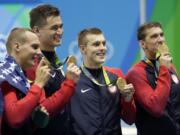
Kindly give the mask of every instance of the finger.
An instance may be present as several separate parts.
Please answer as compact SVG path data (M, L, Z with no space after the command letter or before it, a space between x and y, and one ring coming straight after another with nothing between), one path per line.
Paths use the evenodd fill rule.
M79 67L78 67L75 65L73 65L69 70L70 72L75 73L76 73L80 70Z
M131 92L134 93L134 91L135 91L133 87L127 87L122 91L129 93Z
M72 63L69 63L67 67L69 69L70 69L76 64Z

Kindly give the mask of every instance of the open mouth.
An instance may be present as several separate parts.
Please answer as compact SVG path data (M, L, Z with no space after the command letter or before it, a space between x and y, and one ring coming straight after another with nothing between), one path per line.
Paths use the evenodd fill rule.
M62 35L55 35L54 38L55 41L60 42L62 37Z
M98 53L95 55L99 56L103 56L101 57L105 56L105 53Z

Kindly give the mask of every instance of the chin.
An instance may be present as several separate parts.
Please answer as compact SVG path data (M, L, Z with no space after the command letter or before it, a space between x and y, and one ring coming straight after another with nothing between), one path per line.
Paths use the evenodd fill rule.
M103 65L105 61L99 61L97 62L99 65Z
M99 63L104 63L105 61L105 59L101 59L100 61L99 59Z
M32 62L27 64L29 68L30 67L31 67L35 65L34 61Z
M60 44L53 44L54 47L56 47L60 46Z
M58 46L62 45L61 44L61 41L57 42L56 40L53 44L55 47Z

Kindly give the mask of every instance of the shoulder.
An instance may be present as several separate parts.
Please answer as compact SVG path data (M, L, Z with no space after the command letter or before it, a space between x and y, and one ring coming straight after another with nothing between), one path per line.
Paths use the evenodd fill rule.
M121 69L119 68L110 67L106 66L103 66L103 68L107 71L116 75L120 77L124 77L124 75Z
M141 61L137 63L131 67L128 71L126 76L135 75L133 74L138 75L139 75L143 73L144 71L145 73L145 68L147 65L142 61Z

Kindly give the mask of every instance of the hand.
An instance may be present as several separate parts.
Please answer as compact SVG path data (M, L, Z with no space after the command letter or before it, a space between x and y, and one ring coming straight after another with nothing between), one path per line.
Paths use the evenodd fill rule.
M165 53L162 53L159 59L159 61L160 65L164 65L168 68L170 68L171 62L172 62L172 58L169 52Z
M76 84L79 79L81 71L78 66L77 67L74 63L70 63L67 67L66 78L72 80L73 80Z
M126 102L132 101L131 100L132 98L135 91L135 90L132 84L130 83L131 84L126 84L123 89L120 89L120 94L121 92L122 98L123 96Z
M50 77L50 72L49 74L50 70L49 66L48 66L46 61L44 60L46 59L41 59L41 60L36 70L36 74L35 83L33 84L37 84L39 87L43 88L46 83L49 79Z

